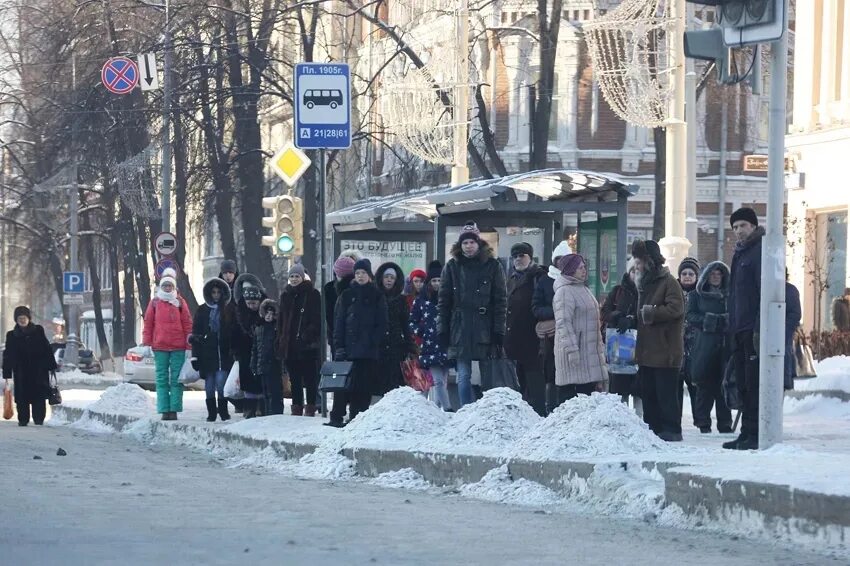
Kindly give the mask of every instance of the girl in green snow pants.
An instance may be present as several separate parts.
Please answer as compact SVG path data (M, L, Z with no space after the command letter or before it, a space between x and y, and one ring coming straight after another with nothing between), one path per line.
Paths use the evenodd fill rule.
M185 350L177 351L168 351L154 350L155 366L155 375L157 399L157 413L182 412L183 386L178 380L181 369L185 361L186 354Z

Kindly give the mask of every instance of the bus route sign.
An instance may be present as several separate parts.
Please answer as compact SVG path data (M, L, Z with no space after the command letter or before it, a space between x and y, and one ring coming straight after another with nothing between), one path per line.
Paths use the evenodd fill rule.
M348 149L351 145L351 116L350 71L348 63L298 63L295 67L295 146L302 149Z

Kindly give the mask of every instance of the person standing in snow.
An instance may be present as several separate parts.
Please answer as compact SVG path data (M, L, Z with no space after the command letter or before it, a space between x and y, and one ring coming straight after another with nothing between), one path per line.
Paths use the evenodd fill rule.
M636 272L634 259L630 258L627 263L627 268L620 283L612 289L601 309L601 319L609 329L615 329L622 334L629 330L635 318L638 300L638 292L635 283ZM641 416L643 411L640 395L640 384L637 376L632 374L612 373L609 386L609 393L621 396L622 402L628 404L630 395L633 399L635 410Z
M9 381L14 379L14 390L13 394L17 410L19 426L27 426L31 415L35 425L42 425L46 416L46 403L50 388L50 373L56 371L57 365L52 349L42 326L33 324L30 308L18 305L14 310L15 327L6 333L2 364L2 373L6 383L5 392L10 390Z
M278 415L283 414L284 405L283 398L282 366L277 354L278 303L270 299L266 299L260 305L259 310L260 320L254 328L254 337L252 342L251 363L252 374L261 381L264 401L263 415Z
M711 433L711 411L714 406L718 433L732 433L732 416L723 396L721 386L728 357L727 328L728 324L727 302L729 283L729 269L721 260L709 263L701 274L697 286L689 295L686 302L686 325L692 328L693 334L690 355L690 375L696 390L696 401L694 405L694 423L702 433Z
M730 223L737 239L730 275L730 291L728 303L729 317L729 331L733 338L734 369L743 405L741 433L737 439L724 443L722 448L745 450L758 448L759 380L759 321L761 290L762 241L765 235L765 229L758 225L758 217L753 209L745 207L737 210L730 216Z
M320 338L321 314L320 295L306 275L303 265L296 263L289 270L289 282L280 297L280 312L278 328L278 352L280 359L284 361L290 378L292 395L291 415L313 417L316 413L316 400L318 396L319 363L321 350Z
M501 265L488 244L480 238L480 232L475 222L469 221L463 226L458 240L452 247L449 259L443 270L438 298L438 310L439 338L442 346L447 349L448 357L456 362L459 398L461 406L472 403L475 399L471 382L472 362L492 358L503 345L506 325L507 297L505 275Z
M234 323L236 318L236 302L234 290L236 280L239 275L238 267L236 261L228 259L222 261L218 278L226 282L230 289L231 301L224 307L231 323ZM230 399L229 401L234 407L235 413L242 413L242 399Z
M532 306L534 292L540 279L546 275L545 271L533 261L534 250L530 244L524 242L512 245L511 254L513 268L507 283L507 310L506 317L505 352L507 358L515 361L521 392L535 411L542 416L546 416L546 384L539 352L539 339L535 331L536 321Z
M784 384L784 390L794 390L794 379L796 376L796 359L794 345L794 336L801 322L802 312L799 289L788 281L788 272L786 268L785 298L786 296L785 331Z
M680 374L681 378L680 389L680 402L684 402L684 389L687 389L694 419L694 426L699 427L696 421L697 407L696 409L697 388L691 377L691 352L696 334L696 328L692 327L686 319L684 323L684 357ZM680 264L678 270L679 275L678 280L684 295L684 306L687 313L689 294L696 289L700 268L698 260L687 256Z
M834 299L832 305L832 322L835 330L842 332L846 332L850 331L850 288L845 288L843 295Z
M680 372L684 355L683 348L684 297L679 283L664 265L665 260L656 241L636 239L633 244L633 256L635 260L638 301L636 320L630 322L630 327L637 327L636 361L639 367L644 421L656 435L667 442L682 441L681 426L682 406L680 392Z
M212 278L203 285L204 302L197 310L193 321L192 336L192 365L205 382L206 406L208 413L207 422L215 422L217 413L223 422L230 419L227 407L227 400L224 395L224 386L233 363L230 342L233 320L232 310L229 306L231 302L231 288L223 279ZM216 403L216 392L219 398Z
M586 285L587 270L584 258L577 254L569 254L561 258L559 265L562 274L554 283L554 291L553 308L556 322L555 349L556 381L559 405L579 394L589 395L607 380L607 365L605 359L605 350L602 337L598 302Z
M234 295L236 302L236 322L233 326L231 345L235 360L239 362L239 379L240 387L246 397L241 401L244 412L244 418L252 418L262 414L263 406L263 394L262 381L259 376L255 376L251 369L251 358L255 328L261 321L259 310L261 304L267 297L263 286L259 279L252 274L246 273L239 276L234 287Z
M419 359L420 365L431 372L433 383L431 391L432 398L437 406L445 411L452 411L452 408L447 387L450 364L445 350L439 342L437 319L438 315L438 295L441 283L442 264L436 260L429 263L426 279L421 292L414 302L410 317L410 327L414 336L418 338L421 344Z
M178 293L176 286L176 272L171 269L166 269L155 292L155 296L149 303L144 316L143 344L151 347L154 353L156 378L157 410L162 416L162 420L177 420L177 413L182 412L183 385L179 381L179 375L185 361L186 351L190 346L188 338L192 333L192 319L187 303Z
M416 356L417 350L409 325L410 314L406 298L402 294L404 275L400 267L396 263L389 262L381 265L376 272L376 285L385 296L387 307L388 324L381 342L378 364L378 375L374 382L373 395L384 395L393 389L405 385L401 364L405 358Z
M532 310L536 320L535 331L540 342L539 349L539 354L546 384L546 413L550 413L558 405L555 381L555 358L554 354L555 334L555 316L553 308L554 290L554 282L562 275L557 266L562 256L571 254L572 250L567 240L563 240L555 248L552 255L552 263L548 268L546 276L540 278L536 286L532 300Z
M349 422L369 408L374 387L373 383L378 373L378 362L382 340L385 335L388 324L387 303L385 296L372 281L371 262L367 259L360 259L353 266L354 278L349 287L339 296L335 309L334 340L334 360L339 361L352 361L351 386L348 392L335 392L333 406L327 426L342 427L347 405L349 412Z
M346 250L342 252L334 263L333 268L335 279L325 284L323 289L323 293L325 300L325 313L328 345L333 348L334 325L335 319L335 306L339 296L348 288L354 277L354 272L353 268L356 261L363 258L361 254L355 250Z

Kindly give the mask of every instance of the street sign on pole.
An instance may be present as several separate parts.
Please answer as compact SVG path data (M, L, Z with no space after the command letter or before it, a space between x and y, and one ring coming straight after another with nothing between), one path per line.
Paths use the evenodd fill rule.
M154 53L142 53L137 56L139 74L140 72L139 84L142 91L156 90L160 88L156 59Z
M179 266L176 260L169 258L164 258L156 263L155 269L156 279L158 280L161 278L164 271L169 268L173 269L175 272L179 273Z
M102 84L112 93L121 95L129 93L137 86L139 78L138 68L135 62L126 57L121 56L111 58L103 65L101 75Z
M63 295L63 305L84 305L84 294L71 294L67 293Z
M271 166L274 172L284 180L290 187L294 186L311 164L311 161L304 152L297 148L290 142L283 147L273 158L271 162Z
M295 146L304 149L348 149L351 145L351 120L350 71L348 63L298 63L295 68Z
M85 288L84 272L63 272L63 291L67 294L83 293Z
M154 239L154 250L162 257L168 257L173 256L177 248L177 238L173 233L167 232L163 232L156 235Z

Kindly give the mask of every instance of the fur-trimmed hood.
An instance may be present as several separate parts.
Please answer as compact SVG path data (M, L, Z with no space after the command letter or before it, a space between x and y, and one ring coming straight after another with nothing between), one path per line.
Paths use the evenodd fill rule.
M476 257L483 263L490 259L495 257L495 253L486 241L479 239L479 251ZM475 259L473 258L466 258L463 254L461 244L457 242L452 245L450 252L452 257L459 261L466 259Z
M263 296L263 300L268 296L264 286L257 276L249 273L244 273L237 278L234 284L233 299L237 304L242 304L243 302L244 287L251 286L259 288Z
M381 265L375 273L375 285L385 294L389 297L394 297L399 295L402 293L404 285L404 274L400 266L392 262L386 262ZM382 279L384 275L389 270L394 270L396 273L396 280L393 288L388 291L384 288Z
M706 296L711 296L719 294L709 290L709 277L712 271L719 269L723 272L723 276L720 288L720 294L724 295L728 294L730 278L730 269L723 261L713 261L706 266L702 271L699 277L696 288L698 294Z
M270 310L274 312L276 317L279 313L279 306L276 300L268 299L264 299L260 305L259 310L260 315L263 316Z
M232 298L232 295L230 287L224 280L217 277L213 277L204 283L202 292L205 303L209 306L213 306L215 304L211 296L211 292L213 288L218 287L222 293L222 298L219 305L224 306L229 304Z

